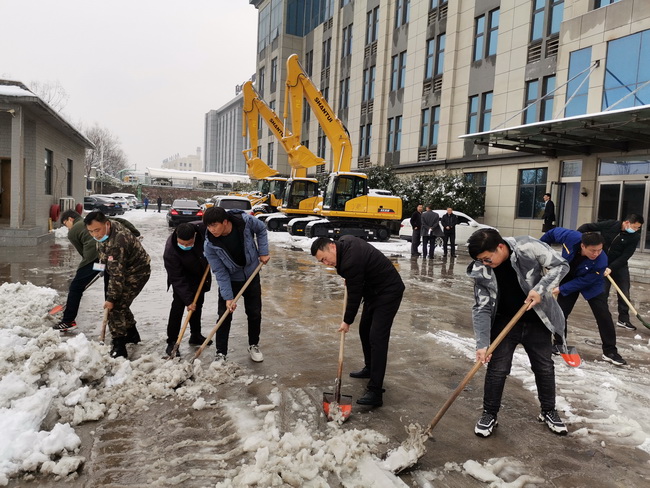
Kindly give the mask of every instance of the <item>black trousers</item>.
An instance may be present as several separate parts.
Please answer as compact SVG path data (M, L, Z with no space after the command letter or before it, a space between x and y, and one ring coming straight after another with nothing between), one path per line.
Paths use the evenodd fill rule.
M555 409L555 388L554 365L552 358L552 348L551 333L541 322L523 322L519 321L511 330L495 350L487 367L484 385L484 396L483 407L486 412L496 415L500 409L502 396L507 376L510 374L513 355L518 344L522 344L529 358L538 391L538 398L543 411ZM496 318L491 330L491 340L494 340L507 324L508 320Z
M167 344L175 344L178 338L180 332L182 320L186 307L180 297L173 291L173 299L169 315L167 330ZM191 337L197 337L201 336L201 326L202 308L204 301L205 292L200 293L196 303L196 309L192 314L189 321L190 331Z
M447 254L447 247L449 241L451 254L454 257L456 252L455 249L455 231L452 232L444 231L443 238L443 249L445 257Z
M418 253L418 248L420 244L421 238L421 233L420 229L413 229L412 233L411 248L411 254L413 255L417 255Z
M433 259L434 255L436 236L434 235L422 235L422 249L423 247L422 255L425 259L428 255Z
M251 282L243 294L244 304L248 322L248 333L249 345L255 345L259 343L261 328L261 312L262 308L261 285L259 273ZM232 314L229 314L215 334L215 342L217 352L226 355L228 351L228 343L229 335L232 319ZM218 312L220 318L226 312L226 301L219 293ZM237 295L246 282L231 282L233 294Z
M630 298L630 276L628 267L627 265L612 272L610 276L629 300ZM618 320L622 322L629 322L630 318L629 313L629 308L626 302L617 292L618 307ZM609 297L611 282L606 277L605 282L605 293L607 297Z
M403 294L401 291L400 293L380 295L371 300L365 300L359 325L359 331L364 357L365 364L370 370L370 378L367 386L369 390L383 392L383 383L386 369L390 332L394 318L400 306Z
M602 348L604 353L617 353L616 340L616 332L612 317L607 304L607 296L604 292L599 295L587 301L597 322L598 328L602 343ZM560 294L557 300L564 314L565 320L567 320L576 303L580 293L576 292L569 295L564 296ZM566 339L568 327L565 327L565 339Z
M74 321L77 315L82 297L86 287L99 272L92 269L95 263L91 262L78 269L70 285L65 309L63 314L62 321L68 323Z

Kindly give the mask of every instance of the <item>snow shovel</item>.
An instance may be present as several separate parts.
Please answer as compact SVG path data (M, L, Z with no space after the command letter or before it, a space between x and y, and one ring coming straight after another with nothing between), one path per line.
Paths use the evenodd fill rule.
M66 304L54 306L49 312L50 315L54 315L65 310L67 303ZM91 281L84 287L84 292L96 281L102 276L103 276L103 272L99 272L99 273L95 275Z
M217 323L210 332L203 343L196 352L194 357L189 361L192 363L199 357L219 328L231 312L227 307L226 310L220 318ZM236 304L239 299L243 294L249 285L255 277L259 272L264 263L260 262L256 268L248 279L244 284L238 294L234 297L233 304Z
M100 345L104 345L105 343L105 339L106 329L108 321L108 318L110 310L107 308L105 308L103 314L103 319L100 337Z
M171 359L175 357L178 350L182 341L183 336L187 328L188 324L194 310L190 310L187 315L183 324L176 342L168 359ZM196 305L210 269L210 265L208 264L205 270L193 300L192 305Z
M636 317L645 327L650 329L650 324L643 320L639 314L633 306L628 299L615 282L608 274L607 277L616 290L618 294L622 297L625 302Z
M343 366L345 332L341 332L340 341L337 377L334 384L334 393L323 393L323 405L324 411L329 421L336 420L343 422L349 418L352 408L352 397L349 395L341 395L341 382ZM344 288L343 311L344 315L347 305L347 287Z
M464 389L483 364L481 361L476 361L473 367L466 375L450 397L440 409L423 433L418 429L411 430L409 438L400 446L396 450L391 451L384 462L386 468L397 474L414 465L426 450L424 443L430 436L433 429L441 419L452 404ZM500 333L489 346L486 352L486 357L489 357L526 311L530 303L524 303L515 315L508 323Z

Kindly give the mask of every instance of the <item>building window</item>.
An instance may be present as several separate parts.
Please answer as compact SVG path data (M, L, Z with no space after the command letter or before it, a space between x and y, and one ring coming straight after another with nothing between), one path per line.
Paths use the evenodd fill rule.
M313 72L313 57L314 53L313 50L311 50L305 54L305 71L309 77L311 77Z
M650 79L650 72L647 61L650 57L650 29L641 32L611 41L608 44L602 106L603 110L614 106L618 109L650 104L650 84L646 85Z
M542 86L541 111L540 116L542 120L553 120L554 95L556 80L556 76L554 75L543 77Z
M400 151L401 147L402 116L396 116L396 117L388 119L388 123L387 152L393 152Z
M328 40L323 41L322 48L322 68L323 70L329 67L330 67L331 45L331 38L326 39Z
M265 74L265 68L261 67L259 71L258 83L256 83L256 87L258 92L260 96L263 96L264 92Z
M274 144L275 143L272 142L268 143L268 152L267 163L269 167L273 167L274 157Z
M596 9L610 5L619 1L620 0L595 0L594 9Z
M371 147L372 129L372 124L371 123L364 125L360 126L360 133L359 154L359 158L362 158L370 156Z
M430 0L429 6L429 10L432 10L440 6L446 5L448 2L448 0Z
M555 75L551 75L540 79L531 80L526 83L526 98L525 105L527 108L524 112L523 119L523 123L527 124L535 122L553 119L553 114L555 83L556 79Z
M517 218L539 218L543 212L544 206L543 196L546 192L547 172L547 168L519 170L518 206Z
M440 111L440 106L436 106L422 110L421 117L420 147L428 147L437 146L438 142Z
M323 131L321 127L318 128L317 147L317 156L320 158L325 159L326 151L326 136Z
M343 58L352 54L352 44L353 28L353 24L351 24L343 28L342 56Z
M481 192L485 197L487 185L487 172L470 172L463 174L466 182L474 184Z
M391 87L390 91L394 91L398 89L403 88L405 83L406 67L406 59L407 55L406 51L404 51L398 55L393 56L391 59Z
M477 61L496 54L497 43L498 39L499 13L499 8L475 18L474 48L473 61Z
M569 68L566 100L565 117L587 114L587 104L589 84L589 72L587 71L591 63L591 47L590 47L570 53Z
M351 0L341 0L341 8L345 6L350 3Z
M349 104L349 92L350 78L348 77L340 81L339 105L339 110L348 108Z
M46 149L45 152L44 166L45 186L45 195L52 195L53 183L53 151Z
M434 76L443 74L444 64L444 58L446 38L446 34L441 34L437 37L436 52L436 59L435 63Z
M409 22L410 6L410 0L397 0L396 3L395 28L397 28L408 23Z
M374 99L374 88L375 80L376 66L371 66L364 70L363 73L362 101L366 102Z
M274 92L277 81L277 70L278 64L277 57L271 60L271 69L270 78L271 92Z
M560 26L563 19L564 0L533 0L532 22L531 35L531 41L535 41L540 40L550 35L559 34Z
M309 124L311 116L311 108L309 104L307 103L303 103L303 124Z
M490 131L491 119L493 92L487 92L480 95L469 96L468 122L467 129L468 133L472 133Z
M377 7L367 13L366 39L365 45L373 44L378 38L379 20L379 7Z
M73 194L73 160L71 159L67 159L67 172L66 176L67 176L66 180L67 186L67 195L70 196Z
M445 34L440 34L435 40L431 39L427 41L426 48L425 79L429 79L434 77L443 73L444 66Z

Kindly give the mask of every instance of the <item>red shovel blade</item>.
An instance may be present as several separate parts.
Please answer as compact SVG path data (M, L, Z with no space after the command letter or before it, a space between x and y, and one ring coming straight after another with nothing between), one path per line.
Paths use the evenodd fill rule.
M570 347L565 347L565 351L561 352L560 354L565 363L571 367L579 367L581 364L581 358L575 346L568 346Z
M49 312L50 315L54 315L62 311L66 307L63 305L57 305L53 307Z
M329 421L336 420L339 413L343 422L347 420L350 416L352 411L352 397L348 395L341 395L340 403L334 402L334 393L323 393L323 409Z

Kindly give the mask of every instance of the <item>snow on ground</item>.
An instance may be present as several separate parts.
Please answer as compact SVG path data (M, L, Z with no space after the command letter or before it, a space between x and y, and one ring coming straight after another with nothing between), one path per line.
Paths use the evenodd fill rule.
M23 283L3 283L0 290L0 378L0 485L6 485L9 479L25 473L40 472L63 478L74 473L85 461L79 454L81 440L75 431L76 425L105 418L114 419L126 412L146 411L159 398L187 399L196 411L208 407L204 397L225 383L249 385L266 379L249 375L232 363L219 364L204 356L192 364L186 361L168 361L155 354L145 354L131 360L109 358L109 349L81 333L62 335L52 330L48 312L57 299L56 291ZM291 430L283 432L278 428L281 392L276 388L267 404L243 403L234 397L222 403L234 424L241 440L241 449L254 461L233 466L227 481L219 483L220 487L253 485L268 486L283 480L297 486L327 486L326 476L334 476L345 486L407 486L396 476L382 468L376 454L387 439L375 430L344 429L332 421L320 432L299 419ZM643 405L650 404L648 372L645 368L612 370L610 365L597 361L574 370L558 363L557 374L559 407L568 422L584 424L583 428L571 434L579 436L600 435L605 443L635 446L650 452L650 428ZM447 472L462 471L493 486L520 486L541 482L528 475L519 460L501 458L482 463L468 459L462 466L450 462L438 471L418 471L413 475L421 486L431 486ZM473 362L474 341L449 332L438 332L427 337L448 345ZM532 391L535 387L526 354L517 352L511 374ZM282 233L270 233L270 239L281 246L309 251L311 240ZM386 254L410 255L410 242L394 240L374 244ZM137 225L153 219L162 225L165 214L133 210L125 216ZM164 240L145 237L154 265L161 266ZM638 350L647 352L650 348L639 336ZM58 230L57 238L65 239L65 231Z

